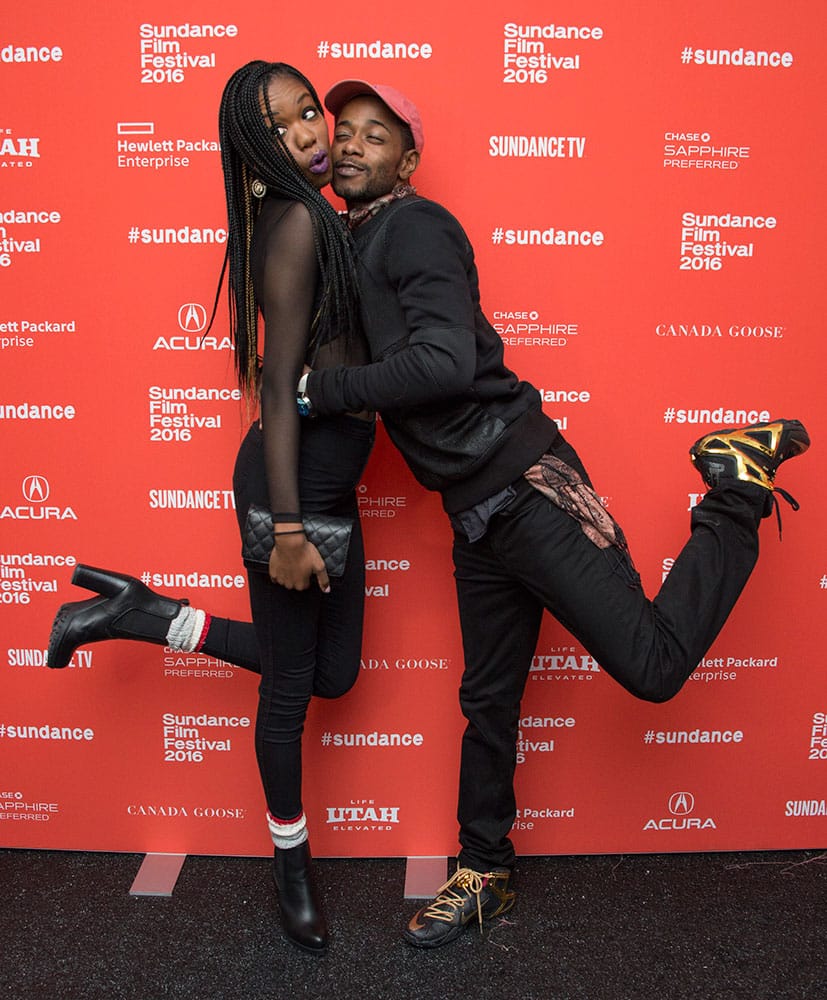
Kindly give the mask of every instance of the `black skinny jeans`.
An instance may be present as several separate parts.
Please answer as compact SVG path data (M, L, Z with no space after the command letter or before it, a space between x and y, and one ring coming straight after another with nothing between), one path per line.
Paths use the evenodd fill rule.
M248 571L250 600L261 674L255 736L256 753L268 809L277 819L290 820L302 813L301 784L301 738L308 705L312 694L333 699L349 690L357 678L360 664L364 603L364 553L355 492L373 443L373 423L345 415L306 421L302 426L299 472L299 489L302 513L322 512L353 518L354 525L344 576L331 579L331 593L323 594L314 580L307 591L293 591L272 583L267 572ZM270 506L264 466L262 432L256 422L243 441L236 462L233 481L237 515L241 528L250 503ZM243 647L249 647L249 630L239 625Z
M710 491L691 514L691 535L654 600L647 599L630 563L615 549L598 549L583 533L578 523L523 480L515 484L517 495L508 507L493 517L486 535L474 544L455 532L454 562L465 662L459 700L467 723L462 742L458 813L461 846L460 865L480 871L513 866L514 850L508 835L515 818L514 778L520 703L537 642L544 608L565 626L608 673L636 697L657 703L675 696L715 639L747 581L758 555L758 526L768 494L761 487L740 483ZM560 437L553 453L586 475L575 451Z

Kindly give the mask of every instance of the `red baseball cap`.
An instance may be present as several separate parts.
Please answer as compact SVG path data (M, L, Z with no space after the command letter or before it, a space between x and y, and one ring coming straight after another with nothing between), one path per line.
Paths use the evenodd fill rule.
M324 99L325 106L336 117L346 103L357 96L374 95L384 102L393 113L410 127L413 137L416 150L421 153L424 145L424 133L420 116L415 104L398 90L385 84L373 84L359 80L343 80L334 85L328 92Z

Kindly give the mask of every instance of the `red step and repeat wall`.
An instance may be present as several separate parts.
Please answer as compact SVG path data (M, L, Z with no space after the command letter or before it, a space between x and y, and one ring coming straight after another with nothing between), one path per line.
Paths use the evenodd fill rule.
M822 630L827 594L824 503L824 109L823 3L799 2L497 2L451 10L433 0L396 12L322 2L312 8L132 0L126 4L13 5L0 26L0 281L0 431L3 437L0 562L3 652L0 662L0 843L11 847L263 855L271 850L253 753L256 677L213 659L120 640L82 648L61 673L44 666L50 623L60 603L90 596L69 583L77 561L122 570L220 615L247 617L247 597L230 489L232 462L247 421L235 388L225 315L203 338L224 253L225 221L216 129L218 98L231 71L251 58L289 61L304 70L322 92L344 76L392 83L419 103L427 132L417 189L447 205L462 220L477 251L485 309L505 340L508 363L540 388L546 409L584 456L607 506L624 526L649 593L657 589L682 545L703 486L686 455L694 440L712 427L782 416L802 418L815 441L808 455L784 467L778 480L802 502L798 515L784 505L782 542L774 520L763 523L760 563L729 623L679 697L661 706L634 701L550 618L543 626L521 713L515 843L527 855L819 847L827 842L827 707ZM418 487L381 430L359 493L367 550L367 614L361 678L347 697L313 704L305 734L305 787L315 853L321 856L451 855L456 849L455 803L461 718L456 700L462 661L451 574L450 532L437 498Z

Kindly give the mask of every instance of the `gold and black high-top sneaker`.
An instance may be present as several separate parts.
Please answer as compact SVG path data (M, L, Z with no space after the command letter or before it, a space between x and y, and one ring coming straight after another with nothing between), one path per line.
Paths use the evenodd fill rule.
M778 420L772 422L758 423L739 429L722 429L702 437L690 448L690 456L706 484L711 487L720 485L722 480L733 479L761 486L770 491L775 490L774 479L779 465L784 461L802 454L809 447L810 439L803 425L798 420Z
M402 934L409 944L422 948L434 948L447 943L456 938L475 917L482 932L483 921L501 915L512 908L517 894L508 890L510 872L506 869L498 869L484 873L477 872L468 868L459 868L455 873L438 891L434 901L421 908L412 918Z

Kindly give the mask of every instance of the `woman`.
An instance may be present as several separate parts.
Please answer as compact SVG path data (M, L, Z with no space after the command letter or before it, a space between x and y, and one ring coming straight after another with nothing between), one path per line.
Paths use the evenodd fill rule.
M273 516L273 545L268 572L248 571L253 625L212 618L182 602L156 595L136 579L79 565L72 581L97 591L101 596L61 607L56 618L49 646L49 666L66 666L76 646L106 638L136 638L189 650L198 650L261 673L255 745L268 810L267 822L275 846L274 870L284 931L290 940L309 951L323 951L327 942L326 923L312 878L310 849L301 797L301 734L311 694L334 698L347 692L358 675L364 600L364 559L355 492L373 441L373 420L366 414L303 421L298 412L296 387L304 368L366 363L368 355L359 330L355 271L349 238L321 190L331 179L328 133L319 99L309 81L290 65L254 61L239 69L226 84L220 107L219 128L228 219L229 310L238 379L247 399L260 402L260 414L242 443L235 466L233 485L240 528L252 503L269 508ZM353 519L353 532L343 575L331 580L318 549L307 538L301 516L321 512ZM264 320L263 346L257 332L259 310Z

